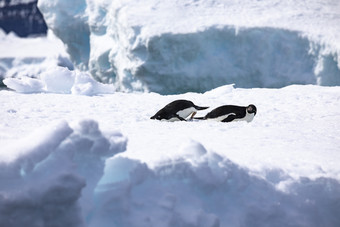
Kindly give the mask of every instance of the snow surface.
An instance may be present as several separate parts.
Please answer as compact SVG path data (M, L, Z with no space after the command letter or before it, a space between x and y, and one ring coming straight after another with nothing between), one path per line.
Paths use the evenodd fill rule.
M199 1L195 0L173 1L149 0L141 1L137 0L119 1L102 0L98 1L88 0L59 0L55 1L39 0L38 5L45 18L48 25L65 44L73 62L79 69L88 69L97 80L116 84L117 89L124 91L129 90L151 91L164 94L184 93L190 91L203 92L225 84L233 83L238 87L265 87L278 88L293 84L340 85L340 2L332 0L320 1L315 0L299 1L264 0L260 1L238 0L213 0Z
M338 226L340 222L340 165L340 87L323 87L312 85L296 85L278 89L242 89L227 85L205 93L187 93L179 95L164 96L154 93L125 93L101 94L100 87L95 91L98 95L90 96L48 93L22 94L11 91L0 91L1 104L0 147L1 186L0 193L0 226L20 226L27 221L39 226ZM256 104L259 111L252 122L223 123L207 121L177 122L162 122L148 119L158 110L175 99L189 99L198 105L207 105L211 108L224 104L246 105L250 103ZM204 116L205 110L197 114Z

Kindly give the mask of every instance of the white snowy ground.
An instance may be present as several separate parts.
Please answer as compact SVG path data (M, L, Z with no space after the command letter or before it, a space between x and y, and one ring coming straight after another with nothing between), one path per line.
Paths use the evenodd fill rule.
M340 139L340 87L323 87L308 85L295 85L280 89L234 89L231 84L202 94L190 93L179 95L162 96L154 93L142 93L130 94L120 93L92 96L83 96L63 94L20 94L10 91L1 91L2 112L1 118L3 122L0 132L1 142L11 143L7 140L16 140L51 122L65 120L69 122L76 122L82 119L93 119L97 121L103 131L120 130L129 140L126 155L137 158L152 166L161 159L171 157L175 154L181 155L178 150L181 144L191 140L200 142L207 148L253 170L280 168L290 175L299 176L317 177L324 176L340 179ZM209 110L197 113L203 116L206 112L220 105L229 104L247 105L253 103L258 107L258 113L252 123L239 122L227 124L204 121L166 123L166 122L151 121L149 118L168 103L177 99L188 99L201 106L211 106Z
M0 200L0 225L5 226L19 226L27 220L37 224L32 226L238 226L338 226L340 222L339 214L340 208L340 87L323 87L311 85L295 85L279 89L234 89L230 84L202 94L194 93L165 96L154 93L118 93L88 96L68 94L44 93L22 94L11 91L0 91L0 99L2 106L0 113L0 165L1 173ZM214 107L225 104L246 105L252 103L258 107L258 113L252 122L222 123L202 121L168 123L150 120L150 116L169 102L180 98L189 99L198 105Z

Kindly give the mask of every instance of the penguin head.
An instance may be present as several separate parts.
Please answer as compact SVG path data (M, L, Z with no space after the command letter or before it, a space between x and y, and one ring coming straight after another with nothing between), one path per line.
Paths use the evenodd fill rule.
M165 120L169 119L169 114L168 114L162 110L161 110L159 111L158 111L155 115L150 118L150 119L159 120Z
M256 115L257 111L257 109L255 105L251 104L247 107L247 112L250 114L254 113L254 117Z
M161 120L162 118L162 116L158 114L155 114L155 115L150 118L150 119Z

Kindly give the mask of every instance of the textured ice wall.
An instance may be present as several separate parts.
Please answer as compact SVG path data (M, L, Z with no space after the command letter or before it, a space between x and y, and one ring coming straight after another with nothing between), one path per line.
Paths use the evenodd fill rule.
M234 83L238 87L281 87L292 84L340 85L339 47L332 36L318 38L319 33L326 32L322 30L323 24L311 22L310 12L294 12L294 5L288 8L296 18L291 20L289 16L277 19L270 14L279 15L282 3L273 4L267 0L262 11L252 14L262 3L252 6L246 1L207 1L203 2L189 1L165 3L157 0L151 0L143 2L134 0L126 1L90 1L80 0L70 1L62 0L54 1L40 0L39 6L49 26L66 45L73 62L81 68L90 71L94 78L102 82L115 83L117 90L133 90L152 91L164 94L192 91L201 92L226 84ZM328 12L327 7L323 7L321 13L315 16L315 22L321 21L325 24L332 24L332 20L324 22L327 15L332 15L335 21L338 15L336 11ZM303 22L298 22L298 15L315 25L315 29L309 27ZM250 11L243 14L236 4L242 5ZM317 3L313 3L309 9L317 8ZM330 31L336 31L336 27L330 27ZM240 22L229 18L238 18ZM273 11L264 12L267 8ZM292 31L287 29L293 27Z
M321 46L312 42L297 32L272 28L246 28L237 30L232 27L213 27L200 32L184 34L165 34L150 38L146 44L142 43L131 51L132 55L137 57L142 64L130 68L126 65L125 70L126 74L136 77L144 83L149 90L161 93L181 93L189 91L197 91L202 92L226 84L234 83L236 87L243 87L247 88L256 87L281 87L294 84L340 85L340 71L337 65L337 59L330 53L323 55Z
M90 45L89 41L90 33L88 23L88 18L85 12L87 5L85 0L74 0L70 1L66 0L59 0L55 1L44 1L41 5L38 1L38 8L43 12L44 19L48 21L48 27L63 41L66 46L68 52L73 62L78 68L82 69L86 69L88 65Z

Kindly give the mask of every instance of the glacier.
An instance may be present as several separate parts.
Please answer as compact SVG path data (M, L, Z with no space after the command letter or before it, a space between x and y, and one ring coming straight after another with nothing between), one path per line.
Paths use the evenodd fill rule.
M149 91L164 94L171 94L189 92L203 92L222 85L234 83L236 87L250 88L257 87L278 88L293 84L313 84L329 86L340 85L340 46L338 42L340 35L340 25L336 22L340 16L340 4L333 1L322 2L314 1L298 4L293 2L267 1L256 2L240 0L229 1L221 0L198 1L192 0L169 2L158 0L139 1L135 0L124 1L62 0L53 1L39 0L38 5L49 27L64 43L74 65L81 70L89 71L96 80L106 83L113 83L118 91Z

